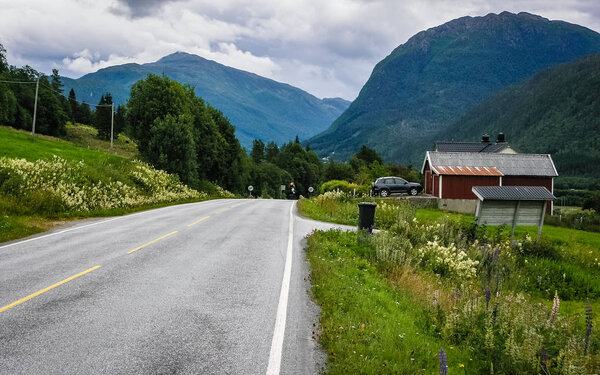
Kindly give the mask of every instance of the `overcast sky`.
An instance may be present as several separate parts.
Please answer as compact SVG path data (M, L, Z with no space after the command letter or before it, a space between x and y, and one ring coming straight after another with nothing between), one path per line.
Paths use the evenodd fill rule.
M143 63L155 61L168 54L178 51L191 53L299 87L319 97L341 97L352 101L369 76L375 64L417 32L465 15L477 16L504 11L535 13L550 19L558 19L579 24L600 32L600 0L478 0L455 1L431 0L208 0L204 1L124 0L0 0L0 41L7 50L9 64L20 66L27 64L46 73L57 67L61 74L74 78L107 66L132 62Z

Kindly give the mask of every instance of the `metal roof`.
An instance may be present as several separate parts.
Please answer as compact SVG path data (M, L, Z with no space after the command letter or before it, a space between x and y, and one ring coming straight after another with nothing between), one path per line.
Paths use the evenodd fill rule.
M433 166L437 172L441 175L460 175L483 176L504 176L499 170L494 167L488 167L454 166L437 166Z
M546 188L541 186L475 186L471 188L473 192L481 201L488 200L520 200L539 201L554 200L555 196Z
M491 153L499 152L511 146L506 142L491 143L485 142L436 142L436 151L441 152L493 152Z
M422 167L422 173L424 173L425 162L428 160L435 173L439 173L434 166L486 167L494 167L501 173L506 176L531 176L554 177L558 176L557 172L551 157L549 154L514 154L492 153L454 152L436 152L428 151Z

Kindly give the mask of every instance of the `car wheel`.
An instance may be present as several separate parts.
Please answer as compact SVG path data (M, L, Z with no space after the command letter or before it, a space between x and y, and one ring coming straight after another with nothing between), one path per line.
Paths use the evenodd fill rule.
M383 197L387 197L389 195L389 191L386 189L384 189L380 191L380 196Z
M415 188L411 188L409 192L411 196L416 196L418 193L417 189Z

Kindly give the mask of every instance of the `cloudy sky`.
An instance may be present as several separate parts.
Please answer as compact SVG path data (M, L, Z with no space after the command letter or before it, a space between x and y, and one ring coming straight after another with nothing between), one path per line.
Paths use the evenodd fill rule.
M0 0L0 41L7 50L9 64L20 66L28 64L45 73L56 67L63 75L75 78L107 66L132 62L143 63L155 61L171 52L184 51L299 87L319 97L341 97L353 100L369 76L375 64L417 32L465 15L476 16L507 10L513 12L525 11L582 25L600 32L600 2L596 0L471 0L460 1L440 0L174 0L52 0Z

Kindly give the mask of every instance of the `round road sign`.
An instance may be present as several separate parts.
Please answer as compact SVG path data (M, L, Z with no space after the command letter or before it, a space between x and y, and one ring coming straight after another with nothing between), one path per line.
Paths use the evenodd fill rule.
M311 194L314 190L314 189L312 186L308 188L308 190Z
M251 184L249 187L248 185L248 190L251 191L253 191L253 187Z

